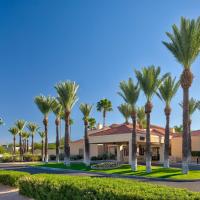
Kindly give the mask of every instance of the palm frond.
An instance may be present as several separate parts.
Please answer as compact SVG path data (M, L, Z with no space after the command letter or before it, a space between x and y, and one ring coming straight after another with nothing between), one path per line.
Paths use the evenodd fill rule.
M81 104L79 108L83 115L83 119L87 121L88 121L89 117L90 114L93 106L89 104L83 103L85 104Z
M44 139L45 137L45 132L44 131L40 131L38 132L41 138Z
M39 129L38 125L34 123L30 122L27 124L27 129L30 131L31 135L34 135Z
M118 109L122 115L125 119L125 122L128 123L128 121L131 115L132 109L131 105L127 103L123 103L125 104L120 104L122 105L118 106Z
M51 108L53 112L57 117L61 117L62 116L64 111L62 106L57 99L53 99L51 106Z
M15 136L19 133L19 129L16 127L11 127L8 131L14 136Z
M99 112L106 111L112 111L113 109L112 110L112 105L111 101L105 98L103 99L101 99L97 104L97 111L101 111Z
M26 125L26 121L24 120L17 120L15 124L16 128L17 127L19 131L19 133L21 133L25 126Z

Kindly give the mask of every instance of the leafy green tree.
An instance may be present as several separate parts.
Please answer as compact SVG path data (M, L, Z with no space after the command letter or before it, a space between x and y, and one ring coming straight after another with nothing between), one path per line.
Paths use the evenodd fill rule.
M44 144L45 136L45 132L44 131L40 131L38 132L41 138L41 151L42 161L46 160L45 159L44 154Z
M57 98L60 104L61 104L64 111L65 123L65 133L64 152L64 164L66 165L70 165L70 148L69 144L70 140L70 117L72 110L72 109L78 100L77 93L79 87L75 82L69 81L65 81L67 82L63 82L56 85L55 88L57 92L58 96Z
M89 118L88 120L89 126L89 130L93 130L97 127L94 126L96 126L96 122L95 118Z
M151 66L142 68L142 70L141 71L135 70L135 73L140 85L140 86L144 93L147 101L145 106L146 120L147 120L146 125L147 123L146 132L146 169L147 173L150 173L152 171L151 168L151 162L152 158L151 153L151 147L150 128L150 114L152 110L153 105L152 104L152 99L155 94L158 94L158 90L162 82L168 75L169 74L166 74L162 77L160 77L160 67L156 67L153 65Z
M44 117L43 122L45 130L45 150L44 154L45 158L45 162L48 163L48 117L51 111L52 111L51 109L52 101L52 97L48 96L46 97L42 95L40 96L35 97L35 103L40 111L43 115Z
M131 116L131 106L129 104L125 103L124 103L119 106L118 107L119 112L121 113L125 120L125 123L128 124L129 124L129 119Z
M90 148L89 144L88 131L88 122L90 114L92 109L92 105L86 104L81 104L80 107L80 111L81 111L83 115L83 119L85 128L84 135L84 163L88 166L90 166Z
M59 136L59 128L61 121L61 117L65 115L64 114L62 106L58 101L57 99L54 99L52 103L52 107L53 113L54 113L56 117L55 121L56 129L56 160L59 164L60 147Z
M146 118L145 109L142 105L142 107L138 107L137 110L137 122L139 126L140 129L142 129L146 128Z
M19 136L19 140L20 154L20 160L23 161L23 154L22 139L22 133L25 127L26 123L26 121L24 120L20 120L16 121L15 125L18 129L19 133L18 131Z
M164 159L164 168L169 168L169 159L170 141L170 121L171 107L170 105L173 97L175 96L178 89L180 85L180 82L175 80L177 79L175 77L174 79L170 76L168 76L163 82L160 87L159 89L160 95L159 95L162 101L163 100L165 103L165 108L164 110L166 118L165 138Z
M12 134L13 138L13 155L16 155L16 137L19 132L19 129L16 127L11 127L8 131Z
M0 154L4 154L6 152L5 148L1 145L0 146Z
M191 130L192 116L195 112L196 111L199 109L200 109L200 101L193 98L192 98L190 99L189 100L189 128L188 143L188 161L191 161L191 156L192 146L191 142L192 144L191 137ZM178 104L182 107L180 108L183 108L183 103Z
M112 108L112 104L110 100L106 99L104 99L100 100L97 104L97 111L102 112L103 114L103 126L104 128L106 123L105 122L107 112L109 112L113 110Z
M31 139L32 139L31 144L31 150L33 156L34 153L34 136L37 132L39 129L38 125L34 123L30 122L27 124L28 131L29 130L30 131Z
M174 126L174 129L176 133L181 133L182 135L183 131L183 125L178 125L180 126L175 125L177 126Z
M131 137L131 158L131 164L130 162L133 171L137 171L137 148L136 129L136 119L137 115L136 108L136 103L137 103L140 92L140 88L138 82L136 85L130 77L129 80L127 82L125 81L120 82L120 89L121 91L117 93L124 99L124 100L129 106L130 104L130 110L132 122L133 127Z
M182 157L182 170L183 174L187 174L189 170L188 165L188 155L189 146L188 142L189 128L189 88L191 87L193 80L193 75L191 69L192 64L198 56L200 51L200 17L196 20L192 20L182 17L181 20L180 27L178 27L174 24L172 27L172 33L167 32L166 34L171 42L162 42L166 47L174 56L177 60L183 67L183 71L180 78L181 84L183 91L183 130Z

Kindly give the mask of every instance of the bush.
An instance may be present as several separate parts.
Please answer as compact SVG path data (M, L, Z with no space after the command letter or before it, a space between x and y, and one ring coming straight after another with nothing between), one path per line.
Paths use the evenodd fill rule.
M8 162L12 162L13 160L13 156L12 155L8 153L4 153L1 159L2 162L4 163Z
M51 161L55 161L56 159L56 155L49 155L49 160Z
M21 177L29 175L29 173L23 172L18 172L12 171L0 170L0 183L4 184L5 185L14 186L18 186L19 180Z
M183 189L172 188L165 186L160 186L142 182L138 182L130 180L115 179L107 178L76 177L70 176L44 175L35 175L31 176L26 176L20 179L19 189L21 194L39 200L49 199L54 200L80 200L93 200L97 199L102 200L133 200L131 199L140 200L144 199L149 200L156 199L154 200L185 199L200 199L200 193L196 193Z
M200 151L192 151L191 153L193 157L200 157Z
M76 161L74 160L79 160L83 159L83 156L81 155L72 155L74 156L70 156L70 160L74 161L72 160Z
M23 159L23 161L27 162L31 162L40 161L42 160L41 155L34 155L36 154L33 155L29 153L25 153L27 154L24 154Z
M102 160L115 160L116 158L117 157L113 154L109 153L103 153L103 154L96 156L91 157L92 162L93 161Z

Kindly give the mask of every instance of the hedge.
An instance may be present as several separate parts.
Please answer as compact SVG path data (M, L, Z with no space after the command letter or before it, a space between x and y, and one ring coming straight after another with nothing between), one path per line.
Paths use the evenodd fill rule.
M21 177L29 175L29 173L23 172L19 172L7 170L0 170L0 183L5 185L14 186L18 186L19 184L19 180Z
M105 178L80 177L56 175L34 175L30 176L26 176L20 179L19 189L21 194L27 196L36 200L44 200L48 199L55 200L116 200L153 200L151 199L159 200L192 199L200 199L200 193L195 193L184 189L170 188L171 187L157 185L129 180Z

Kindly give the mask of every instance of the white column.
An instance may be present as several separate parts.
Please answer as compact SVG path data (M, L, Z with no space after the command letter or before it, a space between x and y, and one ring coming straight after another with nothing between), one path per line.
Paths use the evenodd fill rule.
M120 162L121 160L121 152L120 145L117 145L117 161Z

